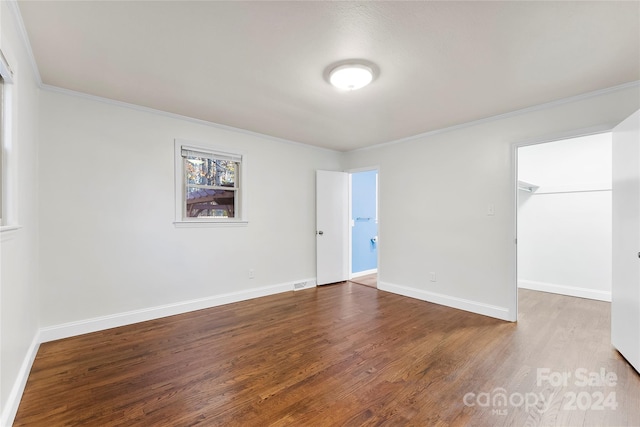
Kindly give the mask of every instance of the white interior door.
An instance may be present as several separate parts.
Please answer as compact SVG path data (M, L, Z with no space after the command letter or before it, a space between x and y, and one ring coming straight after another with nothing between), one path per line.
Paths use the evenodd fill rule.
M639 373L640 371L640 109L616 127L613 134L613 272L611 314L612 344Z
M321 285L343 281L348 279L348 203L349 199L348 190L348 174L343 172L322 171L318 170L316 174L316 237L317 259L317 284Z

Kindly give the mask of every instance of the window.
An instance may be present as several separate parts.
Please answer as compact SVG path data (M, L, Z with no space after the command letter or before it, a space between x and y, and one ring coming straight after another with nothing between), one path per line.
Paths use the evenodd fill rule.
M175 140L176 169L176 224L193 224L220 223L237 224L244 223L243 219L241 191L243 163L243 156L240 154L179 140Z
M15 204L13 200L15 193L12 188L15 183L15 168L13 164L15 156L11 154L11 129L12 125L11 112L11 92L13 80L13 74L3 53L0 50L0 225L3 231L8 229L15 228Z
M4 155L4 130L6 125L4 121L4 80L0 74L0 127L3 131L0 131L0 225L4 225L4 221L5 217L3 207L4 205L3 200L5 192L4 189L4 183L5 181L4 176L5 168L3 163Z

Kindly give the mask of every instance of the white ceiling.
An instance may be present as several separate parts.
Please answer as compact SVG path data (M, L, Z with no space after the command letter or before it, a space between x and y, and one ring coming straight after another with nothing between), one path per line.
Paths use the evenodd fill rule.
M344 151L386 142L640 79L640 1L568 2L375 2L291 1L287 2L149 1L19 1L19 5L43 83L50 85L305 143ZM378 65L380 73L372 85L355 92L342 92L328 85L323 75L332 63L351 58L363 58Z

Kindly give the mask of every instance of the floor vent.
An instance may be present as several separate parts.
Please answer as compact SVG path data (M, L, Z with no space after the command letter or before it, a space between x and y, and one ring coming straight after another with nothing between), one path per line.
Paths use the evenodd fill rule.
M295 291L303 289L307 287L307 282L300 282L298 283L294 283L293 287Z

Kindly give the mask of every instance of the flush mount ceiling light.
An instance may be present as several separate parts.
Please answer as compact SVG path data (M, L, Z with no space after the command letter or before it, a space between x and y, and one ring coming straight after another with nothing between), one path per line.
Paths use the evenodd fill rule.
M369 84L373 79L373 71L371 67L361 64L351 63L338 66L332 69L329 76L330 83L337 88L350 91L359 89Z

